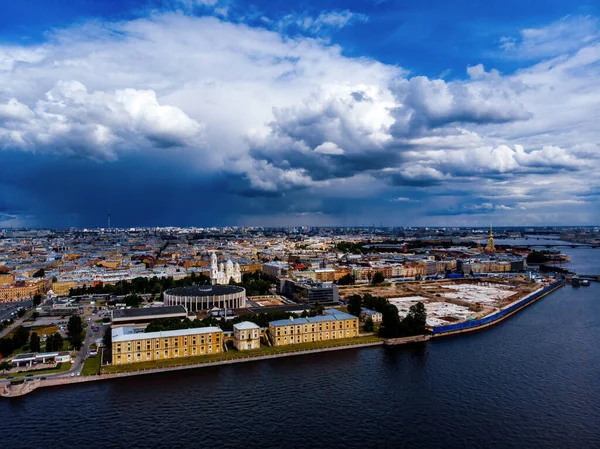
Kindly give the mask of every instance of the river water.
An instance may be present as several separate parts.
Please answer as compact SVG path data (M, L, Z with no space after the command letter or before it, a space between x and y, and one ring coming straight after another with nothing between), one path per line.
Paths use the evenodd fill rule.
M0 401L1 441L5 448L64 447L145 447L348 448L385 447L450 448L483 447L514 448L600 448L600 282L588 287L566 286L496 326L475 333L395 348L369 348L138 377L81 385L40 389L25 397ZM579 250L573 263L585 271L600 272L600 249L565 249L568 254Z

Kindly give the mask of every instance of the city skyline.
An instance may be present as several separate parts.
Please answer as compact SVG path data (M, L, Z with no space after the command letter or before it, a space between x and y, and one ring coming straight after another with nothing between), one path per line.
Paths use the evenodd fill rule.
M190 226L481 226L523 226L596 225L600 220L600 159L596 93L600 85L600 9L592 2L508 2L483 7L476 2L325 1L292 6L285 2L209 0L129 0L118 2L38 2L7 4L0 24L0 227L104 227L109 213L113 227Z

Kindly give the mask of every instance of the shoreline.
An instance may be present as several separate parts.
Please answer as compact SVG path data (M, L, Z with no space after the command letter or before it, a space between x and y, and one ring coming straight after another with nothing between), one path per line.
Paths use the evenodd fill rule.
M97 375L70 377L56 377L42 380L38 379L26 382L19 388L13 389L6 383L0 390L0 397L17 397L30 393L38 388L58 386L122 378L127 377L209 367L274 359L278 358L312 354L349 349L358 349L368 347L383 346L388 347L427 341L431 339L481 330L497 324L564 286L564 281L560 281L530 294L479 320L457 324L465 327L436 333L434 328L432 334L359 343L351 343L321 348L292 350L273 354L240 356L219 360L155 368L126 371L117 373L109 373ZM443 328L448 326L439 326Z

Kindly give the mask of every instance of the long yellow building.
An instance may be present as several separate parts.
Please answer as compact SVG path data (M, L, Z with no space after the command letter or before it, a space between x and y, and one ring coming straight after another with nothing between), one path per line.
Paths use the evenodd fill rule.
M323 315L305 318L293 318L275 321L269 323L269 332L274 346L280 346L355 337L359 335L359 321L357 317L334 309L326 309Z
M50 285L50 281L41 279L43 280L35 282L31 281L19 282L14 282L11 284L0 286L0 302L4 302L19 301L32 298L37 294L45 295L49 289Z
M112 330L112 364L117 365L195 356L215 354L223 352L223 331L217 327L209 327L167 331L145 333L139 329L127 327L120 327Z

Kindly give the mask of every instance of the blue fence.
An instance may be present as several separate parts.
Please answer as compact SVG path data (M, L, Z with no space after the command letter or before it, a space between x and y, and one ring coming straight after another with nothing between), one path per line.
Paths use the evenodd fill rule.
M459 323L434 327L432 330L433 334L440 334L478 327L498 320L544 295L558 286L563 284L563 281L557 281L538 292L524 299L519 301L507 308L499 311L493 314L477 320L466 321Z

